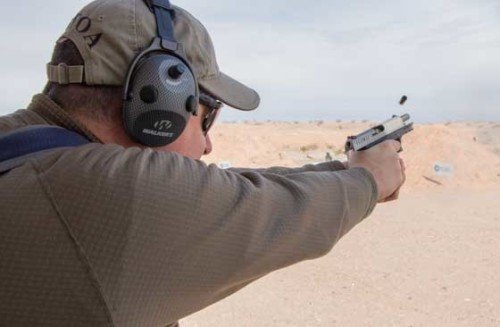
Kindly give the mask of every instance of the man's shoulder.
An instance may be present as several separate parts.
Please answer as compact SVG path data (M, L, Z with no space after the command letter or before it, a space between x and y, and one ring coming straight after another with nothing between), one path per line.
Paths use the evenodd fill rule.
M52 184L72 186L77 185L86 185L90 188L106 185L119 185L133 188L148 182L168 178L181 178L188 170L193 171L202 169L202 164L173 152L159 152L148 148L144 149L137 147L126 148L119 145L112 144L90 143L82 146L56 149L32 162L39 175Z
M19 128L31 125L44 124L48 122L39 115L33 111L25 109L20 109L5 116L0 116L0 133L6 133Z
M40 171L56 173L69 174L73 171L77 172L81 174L85 172L103 174L107 174L114 170L134 169L146 164L149 156L154 156L153 151L148 149L142 149L135 147L129 148L125 148L119 145L113 144L90 143L85 145L74 147L67 147L53 150L46 154L36 159L35 164Z

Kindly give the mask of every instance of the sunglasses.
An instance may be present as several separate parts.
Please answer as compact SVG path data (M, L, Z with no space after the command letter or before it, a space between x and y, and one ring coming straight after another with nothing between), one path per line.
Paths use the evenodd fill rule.
M219 109L222 108L223 104L209 95L205 93L201 92L199 96L199 102L203 105L208 109L204 116L202 120L202 129L204 134L206 135L211 127L212 127L215 121Z

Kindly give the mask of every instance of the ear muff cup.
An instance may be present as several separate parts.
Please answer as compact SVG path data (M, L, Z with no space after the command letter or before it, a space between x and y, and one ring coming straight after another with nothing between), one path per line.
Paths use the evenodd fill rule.
M123 119L126 131L133 139L146 146L155 147L163 146L174 142L181 134L185 128L190 115L196 113L198 104L198 89L196 79L191 69L182 59L171 53L158 51L143 55L131 69L132 71L123 106Z

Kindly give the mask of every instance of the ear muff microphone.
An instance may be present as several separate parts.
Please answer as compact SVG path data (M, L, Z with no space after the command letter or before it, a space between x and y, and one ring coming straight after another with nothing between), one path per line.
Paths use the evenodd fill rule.
M168 0L145 0L146 5L153 11L156 20L158 35L153 40L150 46L136 57L129 68L124 86L123 119L126 132L135 140L144 145L151 147L163 146L174 142L182 133L185 128L190 115L196 115L198 109L199 93L197 80L193 71L186 59L182 45L175 40L173 28L174 11Z

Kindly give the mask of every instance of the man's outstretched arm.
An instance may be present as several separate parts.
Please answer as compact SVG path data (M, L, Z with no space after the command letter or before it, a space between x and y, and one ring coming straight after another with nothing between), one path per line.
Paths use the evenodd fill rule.
M317 171L334 171L345 170L346 168L345 164L341 162L336 160L337 161L325 162L317 164L308 164L301 167L292 168L279 166L266 168L229 168L228 170L233 172L240 173L248 172L267 173L283 175L298 173Z
M174 322L227 296L254 280L270 272L304 260L315 258L326 254L341 237L372 212L378 197L377 185L370 171L360 167L343 171L299 172L283 176L271 173L225 171L172 153L159 153L151 150L125 149L118 146L94 144L47 156L37 164L41 180L47 185L63 218L88 258L117 324L139 318L151 325Z

